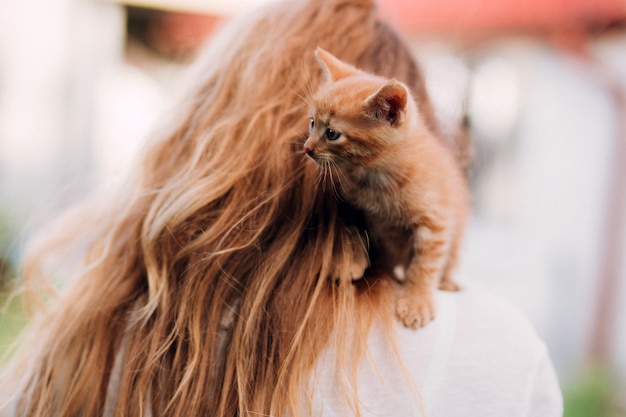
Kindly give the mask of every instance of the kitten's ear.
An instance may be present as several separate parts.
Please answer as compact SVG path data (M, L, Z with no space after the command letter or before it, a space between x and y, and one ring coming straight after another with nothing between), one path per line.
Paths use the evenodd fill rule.
M358 74L358 70L354 67L340 60L322 48L318 47L315 52L315 56L323 71L327 82L332 82L349 76Z
M368 97L365 102L365 110L367 114L381 121L385 121L393 126L401 123L404 119L406 112L408 97L408 92L405 86L396 80L391 80L376 92Z

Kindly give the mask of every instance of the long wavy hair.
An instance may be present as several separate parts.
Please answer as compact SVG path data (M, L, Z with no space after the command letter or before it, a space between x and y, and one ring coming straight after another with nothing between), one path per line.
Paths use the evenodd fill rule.
M432 130L436 129L422 76L408 48L386 24L378 20L371 0L312 0L275 5L228 23L209 43L196 64L191 88L156 137L150 142L133 174L113 197L92 198L65 214L33 246L21 270L27 285L54 282L60 275L68 283L55 301L36 317L4 377L19 416L184 416L311 415L310 389L316 362L324 348L334 349L339 377L347 405L358 415L355 378L357 366L366 349L367 335L375 318L391 321L390 282L371 276L354 283L341 278L350 261L351 245L365 244L359 213L343 205L319 180L317 168L303 156L302 143L307 133L307 108L303 101L322 79L312 51L319 46L365 70L400 79L411 87Z

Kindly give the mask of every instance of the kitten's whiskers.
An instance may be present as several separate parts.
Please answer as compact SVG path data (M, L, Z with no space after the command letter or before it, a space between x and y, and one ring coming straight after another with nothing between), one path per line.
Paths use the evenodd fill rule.
M345 189L341 180L341 175L343 175L337 164L334 160L328 160L328 168L331 178L331 183L333 190L334 194L339 201L343 201L343 199L340 192L337 188L336 182L340 185L338 186L345 191ZM337 168L333 172L333 167Z
M326 182L330 184L330 186L334 194L334 189L333 172L331 171L332 167L331 168L330 162L325 160L323 165L324 173L325 178Z
M315 188L318 188L321 183L323 192L325 192L326 186L326 172L324 168L323 161L316 161L317 164L319 169L318 170L318 176L315 184Z

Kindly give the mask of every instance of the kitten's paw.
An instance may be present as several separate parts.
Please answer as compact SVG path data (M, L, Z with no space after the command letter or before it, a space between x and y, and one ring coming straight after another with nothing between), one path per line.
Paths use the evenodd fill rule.
M361 279L364 275L364 273L368 265L367 262L365 263L353 263L350 268L349 275L351 280L354 281Z
M336 280L345 281L355 281L363 278L365 271L369 265L367 259L363 260L356 260L356 259L348 265L337 265L334 270L332 275Z
M445 278L440 281L438 288L440 289L440 290L453 292L457 292L462 290L463 288L462 286L450 278Z
M423 327L434 319L435 314L434 301L431 296L417 296L413 294L401 295L396 299L396 315L402 322L405 327L415 329Z

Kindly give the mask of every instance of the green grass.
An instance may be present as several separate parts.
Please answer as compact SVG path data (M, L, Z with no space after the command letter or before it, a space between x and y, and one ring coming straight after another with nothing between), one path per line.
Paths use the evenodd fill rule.
M22 305L22 301L19 296L11 297L9 291L0 292L0 365L6 362L9 358L10 353L15 340L28 321Z
M618 394L620 391L618 379L611 371L601 367L590 367L575 378L564 388L564 417L624 417L626 413L618 404L619 399Z

